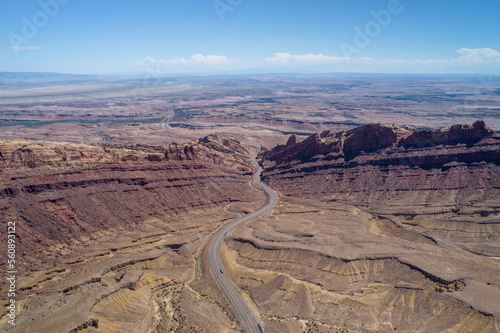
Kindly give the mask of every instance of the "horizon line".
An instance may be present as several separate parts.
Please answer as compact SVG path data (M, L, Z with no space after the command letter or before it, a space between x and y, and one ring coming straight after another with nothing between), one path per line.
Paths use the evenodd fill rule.
M146 71L120 72L100 73L76 73L64 72L42 71L0 71L0 74L43 74L62 75L95 76L149 76L153 77L158 76L175 76L179 77L188 76L237 76L260 75L330 75L334 74L365 75L383 75L406 76L500 76L500 74L490 73L435 73L431 72L425 73L403 72L398 73L388 72L271 72L264 72L266 71L251 73L240 73L246 70L235 70L233 71L199 72L169 73L153 73Z

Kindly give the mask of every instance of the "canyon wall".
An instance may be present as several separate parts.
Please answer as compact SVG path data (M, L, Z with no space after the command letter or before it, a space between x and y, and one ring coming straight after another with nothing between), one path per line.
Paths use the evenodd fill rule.
M250 185L254 170L249 160L249 151L236 140L210 135L196 141L164 147L158 146L106 144L93 145L44 142L0 141L0 215L4 226L9 220L16 223L17 302L19 311L16 327L6 324L6 315L0 321L15 332L40 331L67 333L82 329L109 332L132 330L141 331L159 326L180 328L185 317L194 317L188 310L210 313L214 317L213 330L226 330L231 324L227 317L213 301L197 302L198 294L184 285L195 272L195 256L208 237L228 219L237 217L239 209L225 212L225 208L261 200L260 193ZM6 248L6 237L1 237L0 248ZM185 303L181 311L175 306L179 301ZM8 301L2 293L2 307ZM1 286L4 291L7 283L3 279ZM47 315L55 320L45 320Z
M259 158L264 168L263 181L281 193L281 200L271 216L252 222L238 230L227 244L226 257L233 270L225 269L249 295L267 320L265 327L270 332L293 331L292 326L319 332L339 331L368 332L498 332L500 328L500 313L497 305L500 291L500 138L480 120L471 125L460 125L434 130L421 130L389 124L368 124L348 131L338 132L324 131L301 140L293 134L285 144L261 151Z

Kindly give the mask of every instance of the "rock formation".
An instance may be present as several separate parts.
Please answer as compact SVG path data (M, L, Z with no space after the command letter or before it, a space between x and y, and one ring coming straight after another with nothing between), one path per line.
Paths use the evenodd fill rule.
M17 223L19 241L24 250L35 255L40 248L73 241L112 228L132 228L145 219L176 214L194 209L211 209L242 198L246 195L239 189L249 178L253 171L248 161L248 152L238 141L210 136L197 141L167 148L146 146L95 145L40 145L27 142L5 141L0 143L0 207L3 222L14 219ZM32 260L37 261L33 256L23 261L26 265Z
M480 120L471 125L458 125L436 130L421 130L389 124L368 124L343 132L325 131L302 140L293 134L286 143L260 152L264 181L281 193L279 204L269 213L233 231L223 246L224 272L234 280L260 312L265 332L307 331L378 332L400 331L439 332L498 332L500 328L500 245L500 138ZM16 221L20 272L18 300L23 302L18 324L11 332L96 330L107 332L140 331L237 331L238 327L210 278L206 248L209 238L224 222L260 207L265 197L250 184L252 172L248 152L237 140L211 135L195 141L171 146L61 144L0 141L0 209L2 222Z
M292 164L297 160L304 162L314 160L335 160L340 159L342 163L347 163L354 159L358 161L369 159L379 161L386 160L389 155L398 154L397 160L402 164L405 157L409 161L414 159L415 152L404 148L423 148L441 145L451 149L455 147L461 148L462 155L475 151L481 150L486 152L492 150L499 139L492 130L486 127L483 121L478 120L472 126L464 125L456 125L446 128L435 130L419 130L408 126L402 127L392 124L367 124L348 131L339 132L325 131L320 134L315 134L300 142L297 136L291 136L286 145L279 145L270 150L263 150L259 156L266 169L277 168L282 164ZM439 147L440 156L444 150ZM475 145L475 149L469 149L471 145ZM389 163L398 164L395 160ZM366 157L370 153L374 153L370 157Z
M167 148L164 155L167 160L176 161L193 161L218 165L223 165L226 167L237 167L238 164L246 165L249 152L236 140L229 138L221 138L216 134L212 134L205 137L201 138L196 142L191 142L182 145L174 144Z
M344 132L325 131L301 140L293 135L286 143L260 152L264 181L282 194L281 200L271 217L255 221L234 233L228 244L227 260L233 265L234 271L227 270L251 296L255 303L269 320L264 327L278 332L296 324L292 317L307 321L306 328L328 331L385 332L391 331L450 332L498 332L500 328L500 312L498 306L500 291L500 138L480 120L471 125L457 125L437 130L422 130L394 125L367 124Z
M70 332L99 324L99 329L107 332L128 330L130 317L137 318L137 326L144 320L152 327L160 324L176 328L180 321L179 317L169 319L169 309L162 308L163 321L158 323L160 316L148 318L148 311L159 311L150 297L161 297L165 290L179 289L194 270L194 255L209 235L233 213L222 210L231 203L252 202L258 192L249 185L253 171L247 150L237 141L211 135L200 140L166 148L160 146L104 144L97 145L48 143L37 144L23 141L0 141L0 215L2 226L13 220L16 224L16 269L18 273L16 301L24 303L14 332L40 331L55 332ZM228 320L217 306L207 301L197 305L198 311L207 311L224 316L214 327L229 326ZM145 297L141 307L132 306L136 297ZM6 292L0 298L4 311L7 300ZM0 248L6 248L7 237L1 237ZM45 320L44 314L58 320ZM1 283L2 291L6 285L5 278ZM2 310L1 321L6 318ZM45 303L37 304L42 297Z

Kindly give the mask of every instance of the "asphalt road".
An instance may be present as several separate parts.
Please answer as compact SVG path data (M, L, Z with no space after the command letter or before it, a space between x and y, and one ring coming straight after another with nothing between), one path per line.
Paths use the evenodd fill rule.
M162 122L159 123L159 127L164 130L167 131L170 129L169 123L175 115L173 109L169 109L167 115Z
M261 320L259 315L255 313L238 292L234 284L225 274L220 255L220 250L226 236L239 226L255 218L268 212L274 207L278 200L277 194L265 184L261 182L260 178L262 169L258 164L256 160L256 155L252 159L252 163L256 166L257 170L254 176L254 181L263 188L267 195L267 202L263 207L256 211L248 214L226 225L217 232L214 237L209 246L209 261L212 273L217 283L226 295L233 307L239 319L241 324L247 333L264 333L260 324Z
M278 201L278 197L276 193L266 185L262 183L260 178L262 170L261 166L256 162L256 156L252 156L252 162L256 168L256 172L253 178L256 184L260 186L266 193L267 197L267 203L257 211L246 215L226 225L216 233L209 246L209 262L211 270L216 282L226 295L239 318L241 324L247 333L264 333L260 323L261 321L260 316L253 311L236 289L235 284L225 275L220 255L220 250L226 236L239 226L257 217L266 213L272 209ZM169 123L175 115L174 111L170 109L167 116L158 126L167 131L169 130ZM251 145L260 149L260 145L254 143L242 142L246 144Z

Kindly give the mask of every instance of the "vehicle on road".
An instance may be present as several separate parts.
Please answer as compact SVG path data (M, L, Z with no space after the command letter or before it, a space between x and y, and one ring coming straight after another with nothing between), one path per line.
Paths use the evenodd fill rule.
M256 169L253 179L257 185L263 189L267 196L267 200L266 204L257 210L240 217L229 223L215 235L209 245L209 262L215 281L227 297L236 313L245 332L252 333L263 333L263 329L260 323L261 321L260 315L253 310L247 303L245 299L239 294L233 282L224 274L220 251L226 236L238 227L270 211L278 201L278 194L261 181L260 176L262 168L258 163L256 159L256 155L254 155L251 160ZM219 273L217 275L217 269L219 269Z

